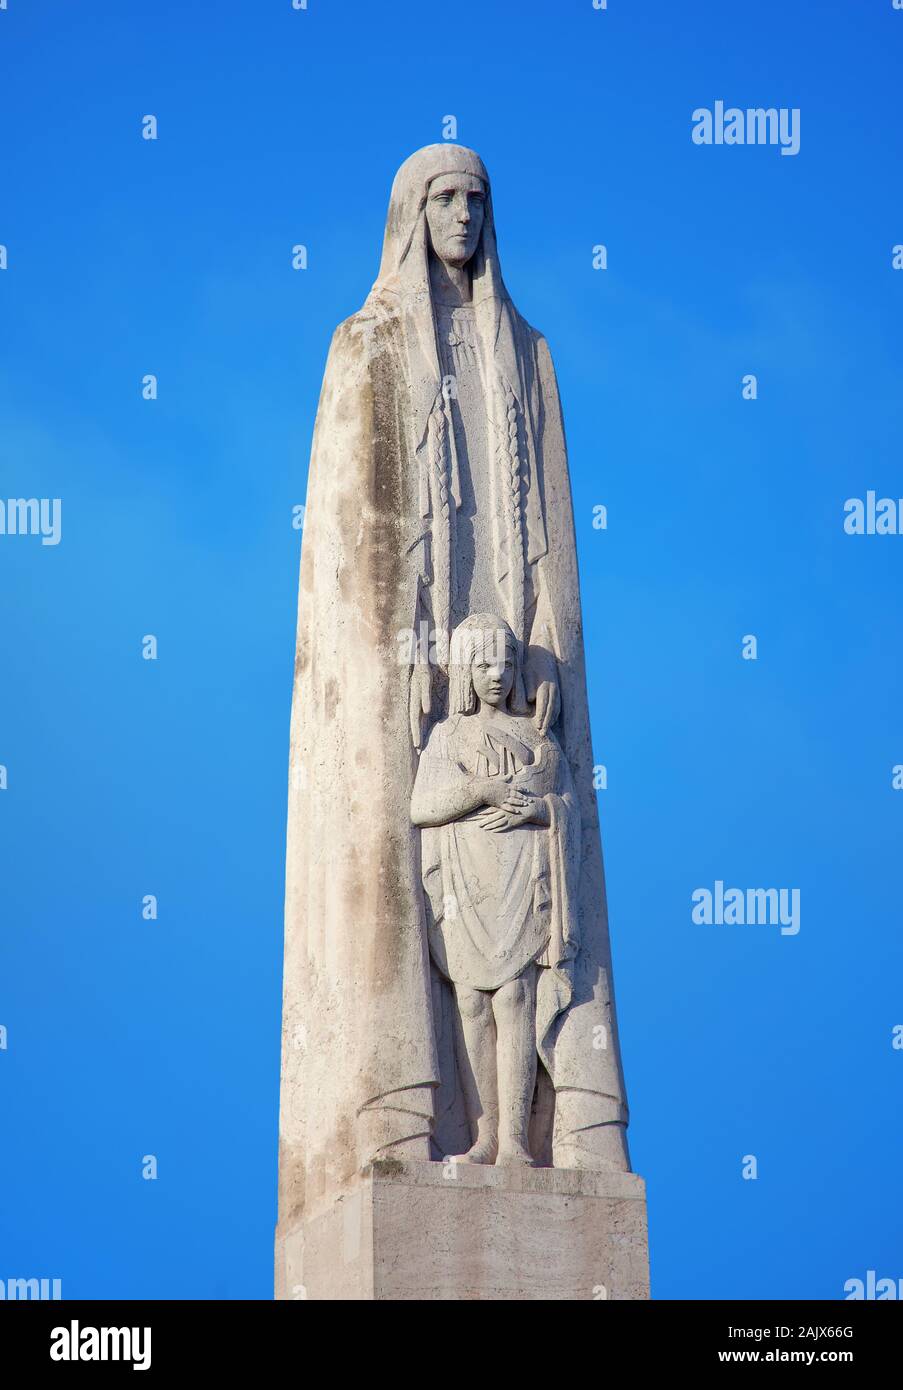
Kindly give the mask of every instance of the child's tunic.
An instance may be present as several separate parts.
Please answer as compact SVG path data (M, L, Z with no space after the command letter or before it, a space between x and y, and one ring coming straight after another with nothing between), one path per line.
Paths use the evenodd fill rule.
M532 719L500 712L488 723L476 716L454 715L434 726L420 760L417 787L431 791L464 787L471 779L526 773L513 784L544 797L550 824L529 823L502 831L487 830L479 821L480 810L441 826L423 829L421 871L431 911L428 936L432 957L447 980L476 989L493 990L520 975L529 964L557 965L576 930L559 870L568 853L563 840L576 815L569 769L554 735L540 736Z

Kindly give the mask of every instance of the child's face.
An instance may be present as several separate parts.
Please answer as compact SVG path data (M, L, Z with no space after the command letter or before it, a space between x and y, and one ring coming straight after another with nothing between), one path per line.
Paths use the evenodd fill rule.
M475 694L481 702L493 706L504 706L512 689L514 677L514 653L502 634L486 634L487 639L477 646L472 667L472 678Z

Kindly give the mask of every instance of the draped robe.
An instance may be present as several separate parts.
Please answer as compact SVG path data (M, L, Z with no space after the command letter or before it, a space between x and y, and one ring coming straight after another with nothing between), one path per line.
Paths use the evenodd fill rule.
M517 777L517 787L543 800L547 824L529 822L500 834L485 828L480 821L484 806L449 823L422 829L421 866L427 898L428 940L432 957L445 980L489 992L514 979L534 962L553 972L577 950L579 923L574 906L574 843L579 835L579 817L570 770L553 734L541 735L532 719L498 712L488 721L456 713L434 726L419 761L414 796L421 790L443 792L466 788L474 778ZM541 975L536 1025L537 1048L542 1056L549 1024L560 1011L562 986L570 988L567 975L557 985L552 974Z
M443 1000L430 975L418 831L410 825L409 806L419 753L409 714L411 683L429 667L433 721L443 713L445 639L470 597L461 586L491 587L522 646L532 678L516 696L524 710L542 673L556 673L562 702L556 733L573 780L581 828L573 877L581 947L570 967L568 996L545 1035L546 1089L534 1117L534 1156L563 1168L612 1166L605 1130L622 1130L627 1118L614 1017L603 870L593 783L575 543L566 452L555 374L547 344L516 312L500 275L488 175L475 153L444 144L418 152L403 165L392 189L380 275L362 310L338 327L330 347L314 432L302 550L290 755L280 1146L280 1225L324 1205L356 1169L376 1156L438 1157L444 1149L437 1097L455 1090L444 1048ZM489 468L490 516L477 515L467 544L457 542L458 510L475 489L462 488L459 446L468 431L443 364L429 282L425 196L431 178L452 172L477 174L487 189L482 235L473 259L473 323L483 382L482 466ZM425 628L437 637L434 654L405 635Z

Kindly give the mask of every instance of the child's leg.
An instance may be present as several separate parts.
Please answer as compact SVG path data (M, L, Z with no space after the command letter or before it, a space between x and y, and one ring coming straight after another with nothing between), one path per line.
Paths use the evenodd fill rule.
M459 1070L468 1118L475 1133L474 1143L465 1155L459 1155L471 1162L494 1163L498 1147L498 1100L496 1058L496 1026L493 1016L492 997L489 993L455 984Z
M536 1025L536 965L531 963L522 974L497 990L493 996L493 1009L498 1037L497 1052L499 1106L499 1145L498 1162L531 1163L528 1138L528 1129L536 1076L537 1063L535 1029Z

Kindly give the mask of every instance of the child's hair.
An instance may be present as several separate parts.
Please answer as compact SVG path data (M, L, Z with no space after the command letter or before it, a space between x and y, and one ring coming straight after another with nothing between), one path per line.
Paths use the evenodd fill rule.
M510 649L513 655L514 677L507 704L510 711L518 713L525 712L522 679L520 644L509 624L492 613L470 614L452 633L449 669L449 714L470 714L475 711L477 702L473 684L472 667L477 654L487 652L494 658L501 657L500 646L503 642L506 650Z

